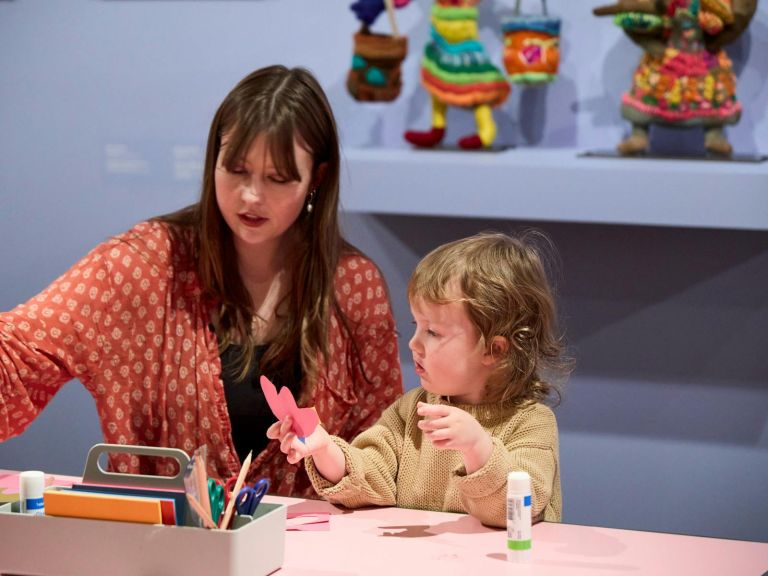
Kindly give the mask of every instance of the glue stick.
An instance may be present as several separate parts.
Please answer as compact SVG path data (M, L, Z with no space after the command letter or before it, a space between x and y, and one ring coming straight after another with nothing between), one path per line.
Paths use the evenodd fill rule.
M507 560L513 562L526 562L530 560L532 515L531 514L531 483L529 473L522 471L513 471L508 474L507 483Z
M43 494L45 481L43 471L25 471L20 473L19 480L20 512L26 514L40 515L44 514L44 509Z

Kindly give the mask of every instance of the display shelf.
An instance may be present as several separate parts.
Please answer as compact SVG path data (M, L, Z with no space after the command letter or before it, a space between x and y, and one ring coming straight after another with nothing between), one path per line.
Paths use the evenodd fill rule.
M579 157L580 149L511 149L499 152L483 152L356 148L344 151L342 208L351 213L368 213L594 223L755 230L768 230L768 163L751 163L722 161Z

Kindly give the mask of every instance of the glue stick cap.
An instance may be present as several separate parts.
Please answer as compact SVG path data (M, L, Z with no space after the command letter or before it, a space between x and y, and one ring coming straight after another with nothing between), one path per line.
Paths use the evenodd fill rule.
M19 478L19 485L20 505L22 513L36 513L43 510L43 493L45 486L45 480L43 471L25 471L20 473Z
M44 487L44 473L41 471L32 470L30 471L22 471L19 476L20 488L24 488L27 493L32 494L42 494Z
M507 491L509 495L530 495L531 491L531 482L529 474L524 471L513 471L508 473L507 482Z

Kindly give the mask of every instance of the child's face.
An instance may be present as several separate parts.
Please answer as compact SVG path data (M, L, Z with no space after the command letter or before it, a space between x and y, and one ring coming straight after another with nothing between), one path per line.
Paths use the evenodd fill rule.
M415 323L415 332L408 345L413 354L416 373L420 377L422 387L428 391L439 395L450 396L454 403L481 404L485 394L485 384L492 372L493 359L480 344L478 334L468 315L463 303L435 304L419 299L411 302L411 310Z

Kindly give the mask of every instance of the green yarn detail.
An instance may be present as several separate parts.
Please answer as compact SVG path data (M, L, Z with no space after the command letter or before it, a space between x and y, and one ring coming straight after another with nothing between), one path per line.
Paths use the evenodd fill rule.
M431 12L432 17L439 20L477 20L478 16L478 9L475 7L444 7L436 5L433 5Z
M509 75L509 80L514 83L523 84L541 84L551 82L556 78L556 74L550 74L542 72L526 72Z
M649 105L654 107L658 106L658 101L655 96L647 95L646 95L641 98L641 100L644 104Z
M386 86L386 79L384 73L377 67L372 66L365 72L365 78L367 83L374 86Z
M494 64L487 60L487 57L482 53L474 53L468 52L456 57L456 64L450 62L450 56L441 57L444 53L436 48L436 44L430 43L425 46L424 54L425 60L432 62L434 67L444 70L447 73L471 73L475 74L495 72L498 73L498 70Z
M457 73L453 73L438 66L432 61L425 57L422 61L422 67L434 76L449 84L460 85L478 83L492 83L501 81L506 82L504 76L496 69L483 72L470 72L465 68Z
M360 70L366 67L366 60L358 54L353 54L352 63L352 70Z
M614 18L614 23L620 27L629 31L648 32L661 28L663 25L663 18L658 15L634 12L618 13Z

